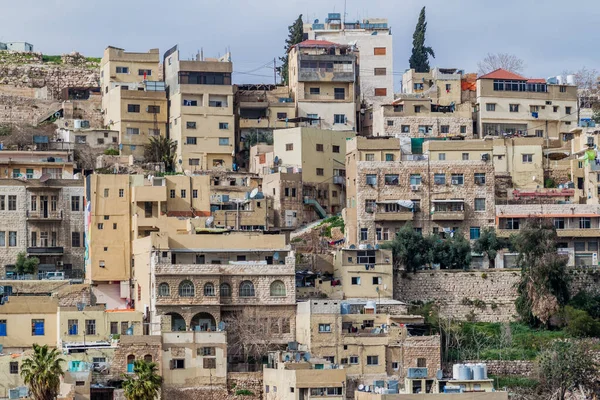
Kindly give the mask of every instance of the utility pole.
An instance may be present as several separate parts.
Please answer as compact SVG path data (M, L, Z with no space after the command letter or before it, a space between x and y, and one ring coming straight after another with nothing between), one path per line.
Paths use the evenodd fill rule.
M276 68L276 58L274 58L273 61L273 65L274 81L274 85L277 85Z

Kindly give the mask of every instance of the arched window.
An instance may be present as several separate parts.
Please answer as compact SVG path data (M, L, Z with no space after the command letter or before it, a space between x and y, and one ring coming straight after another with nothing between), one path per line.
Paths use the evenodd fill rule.
M223 297L231 297L231 286L227 283L222 283L220 286L220 296Z
M153 359L152 355L148 354L147 353L144 357L144 361L147 362L152 362L153 360Z
M286 296L286 289L285 285L282 281L278 280L275 280L270 286L270 295L274 297L279 296Z
M193 297L194 295L194 287L193 283L188 280L181 282L179 286L179 296L182 297Z
M161 283L159 286L159 296L163 297L170 296L170 287L168 283Z
M209 282L204 285L204 296L215 296L215 289L213 283L212 283Z
M127 356L127 373L134 373L134 370L135 356L131 354Z
M251 297L255 296L255 292L253 283L250 281L244 281L240 283L239 293L240 297Z

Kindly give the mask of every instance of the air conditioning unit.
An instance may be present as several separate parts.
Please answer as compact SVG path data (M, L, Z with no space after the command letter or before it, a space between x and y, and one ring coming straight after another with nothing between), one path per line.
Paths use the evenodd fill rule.
M544 103L547 105L552 105L552 101L550 100L548 100Z
M484 161L489 161L490 157L489 153L482 153L481 156L481 160Z
M444 184L444 180L440 179L434 179L434 184L437 185L442 185Z
M57 261L56 264L58 266L63 266L64 264L64 262L62 261Z
M420 186L422 185L411 185L411 190L414 191L418 191L420 190Z
M451 184L456 185L460 184L459 183L459 180L457 179L452 179L451 182Z

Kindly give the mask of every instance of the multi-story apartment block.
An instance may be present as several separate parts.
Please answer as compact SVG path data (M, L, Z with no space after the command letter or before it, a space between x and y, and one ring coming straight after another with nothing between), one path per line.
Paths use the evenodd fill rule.
M347 205L344 211L346 241L350 244L374 244L393 239L395 233L410 220L414 227L425 234L434 233L444 235L459 231L472 240L477 239L483 227L494 226L494 194L495 176L492 162L479 159L456 162L433 160L425 154L416 157L401 150L399 138L369 138L357 137L347 142L346 157L347 187Z
M144 145L148 143L149 137L166 136L167 110L167 102L165 88L159 67L160 56L158 49L153 49L146 53L126 52L122 49L109 47L105 51L101 63L101 71L102 109L104 113L104 125L119 132L119 143L121 154L132 155L137 159L142 159L144 155Z
M163 62L169 102L169 137L177 142L177 168L181 171L207 170L217 168L234 169L235 144L234 87L231 82L232 64L229 53L218 59L205 59L199 56L195 61L180 60L179 51L176 46L165 53Z
M499 236L507 237L513 234L517 234L524 226L529 218L542 218L553 223L558 236L557 245L559 251L569 256L569 266L598 266L598 249L600 237L600 206L592 204L516 204L514 205L496 205L496 228ZM505 259L505 267L510 266L510 262ZM512 265L514 266L514 259Z
M73 153L66 151L5 151L1 152L0 163L1 178L10 178L39 179L43 176L53 179L71 179L74 175L74 168Z
M15 263L18 253L24 253L29 257L35 257L39 259L38 271L42 277L49 272L64 272L66 279L83 279L84 243L84 198L83 179L41 179L0 179L0 246L3 250L0 254L0 276L16 274Z
M589 127L579 127L572 130L572 136L570 154L574 155L570 160L570 174L574 183L573 187L576 191L576 197L581 203L594 204L599 204L600 192L600 162L597 161L598 140L597 135L600 130L594 126Z
M375 136L418 137L473 137L473 105L469 102L462 102L462 72L455 69L445 69L435 68L427 73L418 73L411 69L403 74L403 91L396 100L384 104L382 108L375 111L375 117L373 121L373 132Z
M391 29L388 24L387 18L372 18L349 22L342 18L342 13L329 13L327 19L323 22L304 23L304 32L309 40L321 40L328 41L342 45L356 45L360 55L360 99L366 106L377 105L394 101L393 58L393 43Z
M290 91L296 105L298 117L305 118L313 125L322 129L333 130L356 130L358 125L357 120L359 93L358 76L358 53L354 46L342 45L323 40L306 40L292 47L288 53L289 63L289 83Z
M488 74L479 77L477 81L477 130L481 137L489 136L510 135L535 136L547 139L563 139L566 134L577 125L577 87L573 85L552 83L555 81L540 79L529 79L502 69L498 69Z
M306 345L312 355L343 366L347 375L347 390L352 391L360 384L373 386L376 381L386 381L397 387L398 381L406 376L408 368L415 367L427 368L427 375L432 378L441 367L440 335L425 336L419 335L413 328L413 324L422 324L422 316L406 315L407 308L405 304L395 300L387 299L369 301L356 299L342 300L313 300L298 303L296 340Z

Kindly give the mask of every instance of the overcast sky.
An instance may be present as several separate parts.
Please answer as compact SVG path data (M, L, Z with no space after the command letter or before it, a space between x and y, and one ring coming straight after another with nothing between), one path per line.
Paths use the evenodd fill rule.
M344 0L210 0L143 0L19 0L1 8L0 17L0 41L26 41L34 44L35 50L48 54L59 54L78 51L87 56L101 57L104 47L112 45L131 51L144 51L157 47L163 52L178 43L184 57L189 58L201 47L207 57L221 55L230 47L236 73L252 71L253 75L235 73L234 82L273 82L273 69L257 69L282 55L287 28L300 13L305 20L324 19L328 12L343 12ZM583 66L600 69L600 53L598 49L600 10L600 0L543 1L539 0L366 0L347 0L347 19L387 17L394 36L394 72L403 72L407 67L412 45L412 36L420 8L427 5L427 44L435 50L436 58L430 61L431 66L455 67L475 72L478 61L489 52L512 52L525 60L525 75L532 77L546 77L559 74L568 69L575 70ZM396 74L396 87L401 79Z

